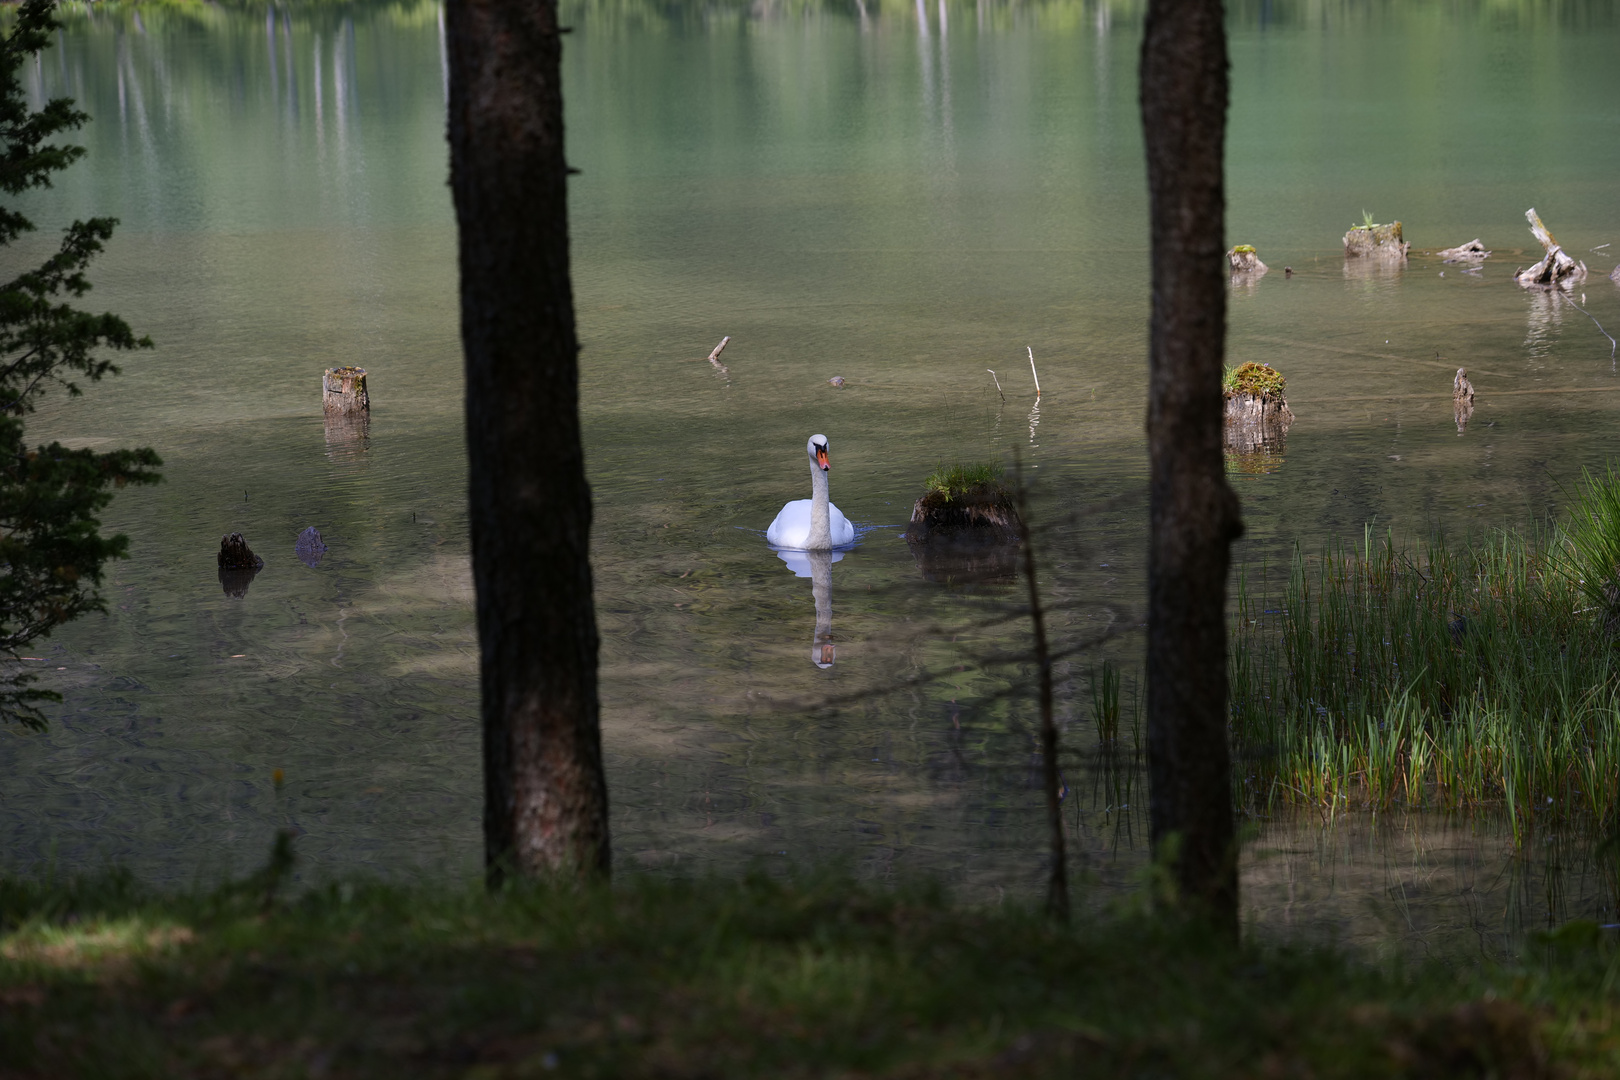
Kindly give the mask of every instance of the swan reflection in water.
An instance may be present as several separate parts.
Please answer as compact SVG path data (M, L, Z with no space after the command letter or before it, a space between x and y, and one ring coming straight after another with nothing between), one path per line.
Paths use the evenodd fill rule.
M773 549L774 553L799 577L812 578L812 589L816 610L815 634L811 652L812 662L821 669L831 668L835 661L835 646L831 628L832 616L831 594L832 578L832 564L843 559L845 551L825 550L811 551Z
M785 505L767 530L766 537L773 551L799 577L811 577L817 613L815 636L812 649L812 660L819 668L830 668L836 660L831 628L831 565L844 557L844 549L857 540L855 527L830 500L827 474L830 470L829 444L825 435L817 434L809 438L806 449L812 481L812 498L792 501Z

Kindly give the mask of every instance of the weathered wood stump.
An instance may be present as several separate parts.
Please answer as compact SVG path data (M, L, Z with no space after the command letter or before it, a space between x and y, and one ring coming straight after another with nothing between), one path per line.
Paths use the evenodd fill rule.
M1294 418L1284 395L1285 377L1267 365L1247 361L1224 378L1225 406L1223 439L1227 448L1239 454L1249 454L1264 448L1279 449Z
M222 537L218 560L218 578L226 595L237 598L244 597L250 584L264 564L262 559L254 554L241 533L231 533Z
M1468 378L1466 368L1459 368L1454 378L1454 419L1459 435L1464 434L1466 427L1474 412L1475 390Z
M1617 265L1610 275L1611 280L1620 285L1620 265Z
M1480 240L1476 238L1468 243L1451 248L1441 250L1437 253L1444 262L1475 262L1482 261L1490 256L1492 252L1484 248Z
M1231 273L1234 279L1254 279L1266 273L1269 269L1260 259L1255 248L1251 245L1235 245L1227 254Z
M1024 526L1011 495L998 483L977 485L962 492L931 491L916 501L905 538L924 579L944 584L1008 584L1016 580Z
M329 419L335 416L349 417L369 416L369 397L366 384L366 369L349 366L325 370L323 378L323 412Z
M1533 206L1525 213L1532 232L1543 246L1545 253L1543 259L1530 267L1515 274L1515 280L1523 287L1538 287L1547 289L1572 285L1585 279L1588 272L1584 262L1579 262L1567 254L1543 224Z
M1404 261L1411 246L1403 240L1402 223L1398 221L1386 224L1354 226L1345 235L1343 239L1346 258L1369 258L1387 261Z

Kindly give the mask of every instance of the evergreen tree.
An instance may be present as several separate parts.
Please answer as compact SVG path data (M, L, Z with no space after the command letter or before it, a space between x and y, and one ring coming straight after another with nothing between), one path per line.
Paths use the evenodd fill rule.
M71 306L91 288L84 271L116 227L115 218L94 218L68 225L58 250L40 265L0 283L0 651L11 658L59 625L89 611L106 610L99 588L106 560L126 556L127 536L102 537L97 513L109 503L116 487L157 482L160 459L151 449L96 452L59 445L28 447L23 420L52 385L80 395L79 379L94 381L119 371L100 351L151 348L150 339L136 337L124 320L110 314L95 315ZM83 156L84 148L50 142L90 119L67 98L52 99L38 111L30 110L19 75L30 58L49 45L56 26L52 0L27 0L17 8L9 33L0 39L0 190L9 202L30 189L50 186L52 176ZM40 728L45 720L36 703L61 699L56 693L31 687L35 675L14 669L0 676L0 720ZM0 205L0 256L35 225L13 205Z

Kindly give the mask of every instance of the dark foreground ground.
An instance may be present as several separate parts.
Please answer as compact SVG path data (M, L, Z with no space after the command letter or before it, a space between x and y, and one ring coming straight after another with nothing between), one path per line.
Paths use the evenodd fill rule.
M1611 931L1576 923L1530 948L1533 958L1518 967L1379 969L1327 951L1221 947L1193 929L1125 911L1059 930L1029 912L964 910L930 889L876 893L839 878L692 883L632 878L606 889L519 888L493 898L473 889L336 885L283 901L272 872L208 895L149 895L119 876L66 884L0 879L0 1078L23 1077L1076 1077L1620 1076L1620 958Z

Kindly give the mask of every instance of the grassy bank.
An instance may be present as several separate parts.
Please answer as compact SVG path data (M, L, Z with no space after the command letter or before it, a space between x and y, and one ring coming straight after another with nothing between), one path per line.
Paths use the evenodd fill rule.
M1620 697L1614 635L1579 566L1578 536L1565 532L1501 533L1485 543L1450 545L1438 539L1409 550L1368 533L1360 547L1335 546L1312 558L1296 555L1286 587L1272 596L1243 583L1233 644L1233 730L1248 800L1259 806L1278 798L1330 806L1436 806L1448 808L1501 805L1519 831L1539 820L1605 822L1620 809Z
M1021 910L963 911L934 891L871 892L834 877L788 885L758 875L740 883L695 884L632 878L611 889L522 890L491 898L475 890L340 885L267 906L261 882L209 895L148 895L121 879L62 885L0 881L0 1074L7 1077L798 1076L1608 1076L1620 1061L1614 944L1590 923L1563 931L1524 968L1394 973L1360 966L1327 951L1221 947L1199 932L1124 912L1062 931Z

